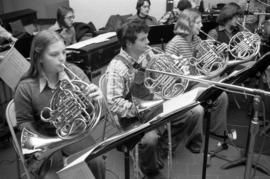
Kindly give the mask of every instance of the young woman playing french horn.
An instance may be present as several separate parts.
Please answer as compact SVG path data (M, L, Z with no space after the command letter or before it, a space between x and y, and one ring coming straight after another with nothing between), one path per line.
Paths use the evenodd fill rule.
M180 15L175 25L174 29L175 35L173 39L169 41L166 47L166 53L178 56L182 56L181 60L185 60L187 61L193 57L196 57L196 49L201 40L199 36L200 30L202 26L202 21L201 14L198 10L194 9L185 9ZM224 136L224 133L227 132L227 114L228 98L226 93L222 93L219 97L214 103L213 107L211 111L211 122L210 131L215 134L219 136ZM198 70L187 62L186 63L189 68L191 75L200 75L201 78L210 78L206 76L201 76L201 74L197 74ZM202 85L200 84L196 84L191 82L190 88L195 88Z
M60 82L65 79L68 80L72 80L73 76L68 72L70 71L89 85L85 90L85 95L92 99L97 100L101 98L102 94L99 88L88 80L88 77L84 74L82 70L75 66L66 62L66 58L65 45L63 40L55 31L45 30L38 33L33 40L30 53L31 63L30 69L20 81L15 92L15 98L14 96L16 116L19 129L28 128L32 128L39 134L52 137L56 137L56 130L54 126L41 120L40 114L44 107L49 107L55 90L56 90ZM87 134L85 138L78 142L68 146L66 146L51 156L47 163L45 163L38 174L38 178L51 178L49 179L58 178L55 172L63 167L63 156L69 156L95 144L95 141L91 135L92 134ZM87 162L91 169L95 177L101 179L105 178L105 172L103 164L100 160L96 159Z

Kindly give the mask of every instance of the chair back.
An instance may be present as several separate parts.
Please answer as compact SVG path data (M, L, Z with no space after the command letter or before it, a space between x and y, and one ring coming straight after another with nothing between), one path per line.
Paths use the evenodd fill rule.
M121 127L117 117L116 116L112 114L111 110L109 108L107 101L107 78L108 74L106 72L100 77L99 82L99 86L103 94L104 98L104 109L108 109L107 110L108 117L110 121L114 126L115 127L120 131L122 131L122 127Z
M6 118L9 128L13 128L17 126L17 122L15 113L15 109L14 100L12 99L8 104L6 108Z
M16 119L15 106L13 98L8 104L6 108L6 120L8 124L9 129L11 133L13 141L13 143L15 150L19 157L22 163L24 171L23 175L27 175L26 176L27 179L31 179L30 173L29 172L26 166L26 163L20 147L19 142L16 135L14 128L15 127L17 126L17 121Z

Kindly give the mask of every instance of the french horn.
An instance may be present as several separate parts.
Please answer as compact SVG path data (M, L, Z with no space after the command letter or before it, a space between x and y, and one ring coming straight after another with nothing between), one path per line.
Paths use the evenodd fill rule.
M197 58L193 57L189 59L189 63L190 65L195 67L196 71L197 74L206 76L211 77L217 76L218 75L226 69L227 65L227 60L228 60L226 52L227 50L227 44L223 43L219 43L213 40L202 40L198 45L196 48L197 52L196 57Z
M164 99L169 99L181 94L185 91L188 86L189 81L184 79L178 78L176 78L166 75L154 73L151 72L146 70L145 73L144 84L146 88L147 88L155 94L163 98ZM187 66L183 65L182 64L179 59L177 59L173 56L165 53L158 49L156 49L149 47L149 49L145 51L146 57L147 60L148 58L148 61L146 69L154 69L156 70L169 72L181 74L186 74L188 73Z
M261 39L259 35L255 33L252 33L248 31L241 31L234 35L229 42L228 46L228 50L232 56L238 59L245 60L243 61L248 60L256 56L259 52L261 43Z
M70 80L61 80L50 102L50 106L44 108L41 112L40 116L43 121L48 122L54 126L57 136L52 138L34 132L33 129L29 129L23 128L21 136L21 145L23 154L29 159L27 162L28 167L31 173L39 173L39 170L43 162L54 152L64 147L82 140L88 133L91 130L98 124L101 114L101 101L88 98L89 93L87 89L89 85L84 82L69 69L65 65L64 67L66 71L74 77Z

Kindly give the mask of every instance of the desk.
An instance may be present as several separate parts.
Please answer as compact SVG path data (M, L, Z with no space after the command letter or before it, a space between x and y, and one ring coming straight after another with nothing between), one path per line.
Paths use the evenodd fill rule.
M90 44L80 48L74 51L80 51L81 53L69 58L75 58L75 59L66 59L71 62L75 60L75 64L78 57L84 60L81 63L77 64L80 68L82 68L89 78L89 76L93 71L97 70L108 64L114 56L118 54L120 51L120 45L116 36L109 38L109 40L97 43Z

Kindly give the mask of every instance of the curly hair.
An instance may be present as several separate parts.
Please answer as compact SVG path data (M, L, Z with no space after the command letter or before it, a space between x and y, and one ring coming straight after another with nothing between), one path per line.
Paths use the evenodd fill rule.
M117 36L121 46L124 49L126 49L127 42L135 43L133 42L135 42L137 38L137 34L141 32L149 33L149 28L144 21L138 20L136 19L134 20L129 21L121 26L121 28L117 30Z

